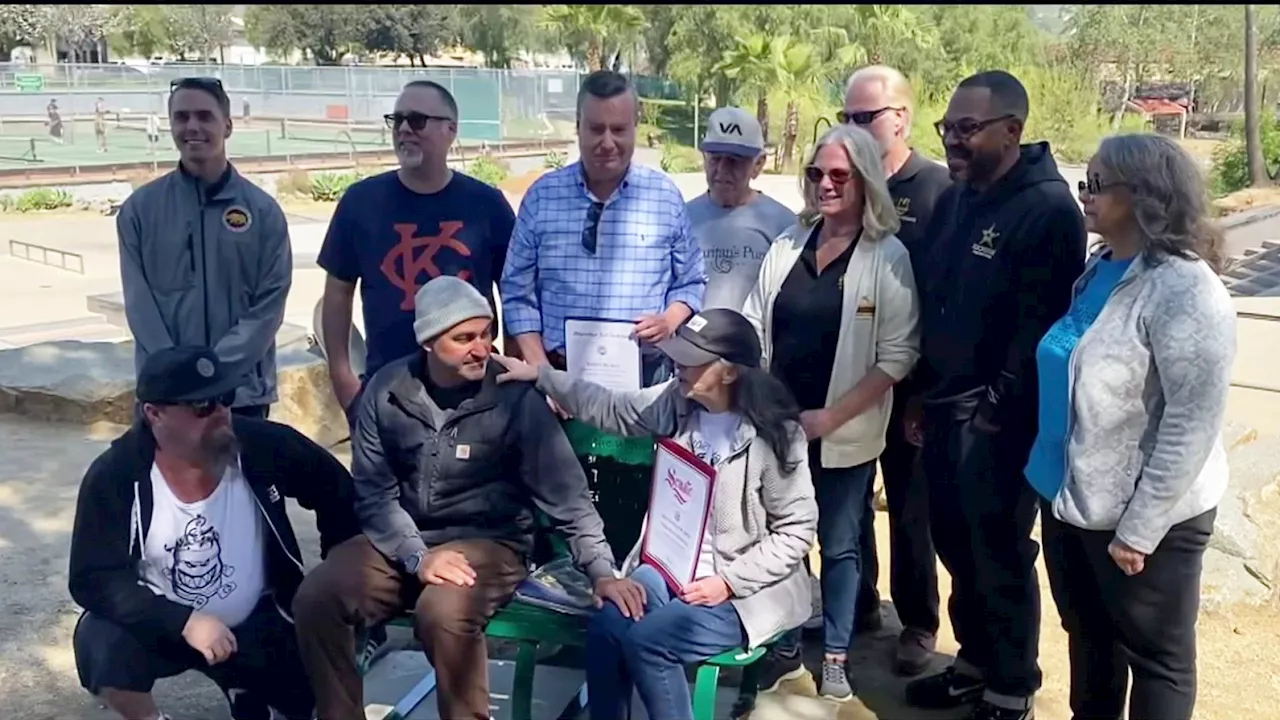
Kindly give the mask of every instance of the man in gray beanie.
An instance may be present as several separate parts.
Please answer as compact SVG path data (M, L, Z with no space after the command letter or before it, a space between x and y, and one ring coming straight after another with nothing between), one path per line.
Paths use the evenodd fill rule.
M575 563L593 580L597 597L617 603L624 613L642 613L643 593L631 580L617 579L612 551L604 538L603 524L590 499L585 474L552 411L530 383L495 383L501 367L490 368L494 325L491 305L472 285L451 275L431 279L416 294L414 332L422 351L388 364L375 373L357 402L352 451L357 513L364 533L332 549L325 561L304 579L292 606L303 659L315 693L320 720L356 720L364 717L363 689L353 650L355 628L376 625L404 611L411 597L417 635L436 671L439 716L453 719L490 718L484 627L526 577L537 511L542 511L565 536Z

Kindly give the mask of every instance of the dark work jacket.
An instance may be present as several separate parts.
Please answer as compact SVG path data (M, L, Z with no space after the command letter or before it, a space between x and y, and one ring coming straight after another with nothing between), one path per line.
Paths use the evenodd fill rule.
M931 246L913 261L921 296L921 382L926 402L946 402L981 394L978 413L996 425L1034 422L1037 395L1035 352L1040 339L1070 305L1072 285L1083 270L1087 238L1081 210L1052 158L1047 142L1022 146L1020 160L995 185L980 193L966 184L953 184L938 198L927 235Z
M153 500L150 476L157 446L150 429L138 422L94 461L84 476L79 493L70 550L69 589L72 597L81 607L145 638L179 640L193 607L168 600L141 583L139 565L151 520ZM292 497L304 508L315 511L323 557L332 547L358 534L350 473L335 457L290 427L265 420L234 416L231 423L240 443L240 466L267 524L266 585L285 616L303 576L302 556L282 498Z
M603 523L591 502L585 474L554 414L530 382L495 383L501 368L491 361L479 393L451 411L439 412L423 384L425 353L417 352L384 366L374 374L360 397L353 436L352 472L357 496L356 509L364 532L381 553L402 565L415 553L454 540L484 538L501 542L526 556L532 551L536 509L542 511L566 535L573 559L593 580L612 576L614 556L603 535ZM437 412L444 420L437 426Z

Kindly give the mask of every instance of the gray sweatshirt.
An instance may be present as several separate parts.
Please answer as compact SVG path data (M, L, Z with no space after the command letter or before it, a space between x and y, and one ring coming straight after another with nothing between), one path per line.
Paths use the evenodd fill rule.
M237 406L266 404L277 400L275 338L283 320L292 271L292 251L284 212L271 196L230 168L220 181L211 185L177 169L139 188L124 203L117 220L122 285L127 322L135 340L135 364L138 369L152 352L175 345L211 346L222 361L246 376L233 402Z
M1142 553L1151 554L1171 527L1216 507L1228 486L1228 466L1220 436L1236 347L1236 317L1233 303L1221 281L1203 261L1169 258L1153 266L1139 256L1121 279L1100 314L1082 337L1071 355L1069 375L1071 404L1066 481L1052 504L1054 515L1070 525L1091 530L1114 530L1117 539ZM1084 270L1087 278L1097 261L1096 257Z

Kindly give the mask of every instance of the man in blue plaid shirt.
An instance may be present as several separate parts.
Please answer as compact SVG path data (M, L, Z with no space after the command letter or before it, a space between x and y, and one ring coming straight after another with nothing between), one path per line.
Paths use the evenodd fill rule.
M701 250L692 233L681 193L672 180L660 171L632 163L640 104L627 78L617 73L601 70L587 76L579 91L576 108L581 161L542 176L531 186L520 207L500 284L505 330L514 338L524 359L534 365L548 363L563 370L566 317L635 321L635 335L641 342L645 385L653 385L667 378L670 370L655 347L701 307L707 280Z

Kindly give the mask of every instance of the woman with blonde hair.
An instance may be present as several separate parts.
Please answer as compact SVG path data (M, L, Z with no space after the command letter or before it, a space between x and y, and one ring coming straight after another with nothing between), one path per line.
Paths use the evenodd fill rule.
M1039 430L1025 473L1042 499L1042 539L1051 589L1069 639L1071 678L1070 702L1075 719L1120 720L1127 700L1132 720L1191 720L1196 694L1196 625L1203 557L1228 480L1228 467L1220 436L1236 346L1235 309L1220 278L1222 235L1209 219L1206 189L1195 161L1172 140L1151 133L1108 137L1093 157L1079 190L1088 229L1103 239L1076 284L1070 309L1047 333L1038 347Z
M768 370L788 387L801 408L801 422L809 442L809 464L819 508L818 538L821 549L825 655L819 690L823 697L843 702L856 694L847 671L847 654L853 632L860 573L859 533L867 512L867 488L874 478L875 462L884 449L894 385L909 373L918 358L918 299L907 248L894 236L900 223L884 177L880 146L864 129L843 124L826 131L805 164L800 183L805 203L799 223L776 239L762 264L758 281L742 311L758 331ZM761 688L772 691L784 680L802 677L798 633L792 632L780 643L761 672Z

